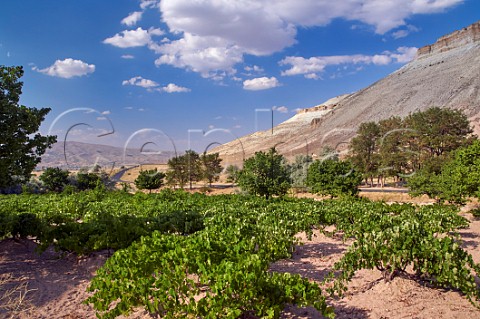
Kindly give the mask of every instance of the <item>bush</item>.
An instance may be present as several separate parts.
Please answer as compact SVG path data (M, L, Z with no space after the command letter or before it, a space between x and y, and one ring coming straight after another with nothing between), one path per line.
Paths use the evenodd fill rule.
M163 179L164 179L166 175L162 172L158 172L156 168L154 170L150 170L140 171L140 175L136 178L134 182L136 187L141 190L145 189L149 190L150 193L152 191L151 190L160 188L163 184Z
M323 195L328 195L332 197L337 197L343 195L356 195L358 192L358 186L361 182L362 176L360 173L353 169L352 165L348 162L331 159L327 159L323 161L317 160L309 167L306 181L308 186L311 188L311 192Z
M64 187L69 184L69 171L61 169L57 167L53 168L49 168L45 169L45 171L41 174L39 178L40 180L48 191L57 192L62 192Z
M291 185L291 181L284 157L282 155L278 154L275 148L271 148L268 153L262 152L256 152L254 156L246 160L245 160L243 168L238 175L238 184L242 190L246 191L251 194L263 196L268 199L273 195L277 195L282 196L286 194Z

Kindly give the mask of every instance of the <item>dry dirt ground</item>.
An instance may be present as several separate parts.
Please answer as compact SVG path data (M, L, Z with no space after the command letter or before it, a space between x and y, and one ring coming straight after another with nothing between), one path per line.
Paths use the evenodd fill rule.
M78 259L73 255L61 256L50 250L39 256L35 251L35 244L30 241L5 240L0 242L0 299L0 318L95 318L94 310L81 302L88 296L85 290L96 269L102 265L108 257L108 252L95 253L87 258ZM334 300L330 299L329 304L335 307L337 318L458 318L480 318L480 310L471 305L460 293L454 291L429 288L410 280L398 277L389 283L377 280L381 277L379 271L359 271L350 284L348 292L343 298ZM291 259L279 261L272 265L272 271L298 273L312 280L321 281L349 245L338 238L331 238L318 233L310 240L299 234L304 244L297 247ZM473 255L475 262L480 263L480 220L475 220L469 213L461 213L471 220L470 227L461 231L464 247ZM285 319L322 318L318 312L310 308L299 309L288 305L281 316ZM142 309L133 314L128 318L150 318Z

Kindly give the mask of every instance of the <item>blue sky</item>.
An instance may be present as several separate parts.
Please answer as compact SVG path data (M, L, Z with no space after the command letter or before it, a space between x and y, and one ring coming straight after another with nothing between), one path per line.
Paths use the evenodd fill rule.
M269 129L271 114L265 110L274 109L274 123L278 124L294 115L297 109L311 107L337 95L354 92L371 84L397 69L414 57L416 48L432 43L439 37L480 20L480 2L476 0L354 0L337 1L317 0L159 0L74 1L32 0L4 0L0 12L0 65L24 65L24 85L21 103L31 107L48 107L52 109L40 131L57 134L60 140L75 140L101 144L137 146L150 142L162 149L173 143L178 152L192 147L200 151L211 142L224 142L260 129Z

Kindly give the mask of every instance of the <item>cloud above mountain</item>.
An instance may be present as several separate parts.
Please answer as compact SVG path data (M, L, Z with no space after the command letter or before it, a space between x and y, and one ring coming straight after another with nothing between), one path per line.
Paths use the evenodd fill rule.
M139 27L135 30L125 30L103 41L108 44L123 48L147 46L159 55L155 62L157 66L167 65L200 73L203 77L221 80L229 75L233 79L237 71L236 65L243 62L246 55L267 56L281 51L296 44L298 29L327 26L334 20L340 19L366 25L372 32L381 35L392 31L392 38L401 38L416 30L415 26L406 23L413 15L438 13L460 4L465 0L405 0L400 2L395 0L345 0L341 1L313 0L296 1L292 0L271 1L263 0L164 0L160 1L142 0L140 6L141 10L130 13L121 23L130 26L135 25L142 17L143 12L149 8L158 8L162 21L167 26L169 33L162 41L155 42L151 36L164 34L162 30L153 28L146 30ZM379 56L374 62L372 57L370 63L387 64L389 58L395 57Z
M359 54L355 55L321 56L307 58L295 56L290 56L285 58L278 63L282 66L290 66L287 70L281 71L283 76L303 75L307 78L312 79L316 79L320 78L320 74L324 72L326 68L330 66L349 65L366 65L370 64L379 65L386 65L394 62L401 63L406 63L413 59L417 51L417 47L400 47L394 52L385 52L374 55L363 55Z

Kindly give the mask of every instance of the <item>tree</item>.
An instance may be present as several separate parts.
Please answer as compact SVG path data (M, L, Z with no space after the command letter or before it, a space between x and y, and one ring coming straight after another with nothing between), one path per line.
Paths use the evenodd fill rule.
M41 174L39 178L40 180L48 191L57 192L62 192L65 186L69 184L69 170L63 170L57 167L53 168L49 168L45 169L45 171Z
M408 136L411 131L410 129L404 127L404 121L399 117L394 116L387 119L379 121L380 134L378 150L379 163L378 173L382 188L385 184L385 179L388 177L392 177L399 181L400 177L408 174L412 170L409 164L410 150L406 148L406 136Z
M471 145L457 149L453 154L453 158L442 167L439 183L441 191L441 198L448 201L461 204L465 203L468 197L473 197L480 198L480 140L475 140Z
M101 175L93 173L83 172L79 172L75 178L74 182L79 190L83 191L85 190L94 189L99 185L105 185L105 181L102 177Z
M308 167L312 164L313 160L311 156L307 155L299 155L295 157L295 162L289 166L290 171L290 175L292 182L292 187L297 188L302 188L306 187L306 183L308 172Z
M417 154L415 160L411 160L414 164L415 173L407 181L411 196L419 196L425 194L439 201L443 199L455 202L463 202L466 195L471 197L471 193L459 194L458 189L464 186L465 179L460 178L462 169L467 169L470 165L462 159L455 152L455 160L452 161L453 154L456 149L470 145L475 141L475 136L470 135L473 131L466 115L460 111L444 108L432 107L423 112L417 112L410 115L405 119L406 125L412 129L410 139ZM467 147L464 152L475 151L475 146L471 150ZM458 165L461 169L456 169L450 165Z
M236 183L238 179L238 175L240 170L238 166L234 165L230 165L225 169L227 176L227 182L232 183Z
M27 107L23 105L19 105L19 101L22 90L23 82L19 82L19 78L23 77L23 68L19 66L15 67L0 66L0 175L0 192L8 188L25 182L29 180L31 173L35 167L41 160L41 155L56 142L56 136L42 136L38 131L41 123L49 112L51 108L43 108L39 109Z
M467 117L462 111L436 107L432 107L424 111L419 111L409 115L405 120L405 125L412 130L413 137L423 158L439 157L468 143L467 136L473 132Z
M377 175L380 162L380 158L378 154L378 149L379 139L381 135L379 125L374 122L365 122L360 125L357 136L352 139L349 146L351 155L350 154L350 159L356 169L363 173L366 180L370 179L372 187L373 185L373 177Z
M215 153L209 154L204 153L201 157L201 162L203 166L203 178L208 182L210 186L214 181L218 181L220 173L223 171L223 166L222 168L221 164L222 159L219 157L219 153Z
M164 179L166 175L162 172L158 172L156 168L152 170L141 170L139 175L135 180L134 182L137 188L141 190L146 189L148 189L151 194L151 190L160 188L163 184L163 179Z
M437 172L428 165L424 165L423 167L418 170L411 176L407 180L407 185L409 189L409 194L414 197L424 195L424 194L431 198L436 199L438 202L442 193L440 183L440 172Z
M362 180L362 174L355 170L352 166L350 162L331 159L327 159L322 161L317 160L311 164L308 170L307 181L306 179L307 185L311 188L311 192L323 195L328 195L332 197L337 197L343 195L348 195L352 196L358 194L358 186Z
M181 156L177 156L172 158L168 161L169 170L167 172L167 180L169 184L174 185L178 184L182 189L188 181L190 184L190 189L192 189L193 182L197 182L201 180L203 172L202 169L202 164L200 160L200 156L195 151L191 150L187 150L185 154Z
M265 196L267 200L273 195L277 195L282 196L286 194L291 185L291 181L288 169L285 164L285 160L282 155L277 153L276 149L273 146L267 153L263 152L256 152L254 156L244 161L243 169L239 172L238 183L241 189L256 195Z
M169 168L166 174L167 184L174 186L178 184L183 189L188 179L187 167L187 163L185 163L184 158L180 156L176 156L168 160L168 166Z

